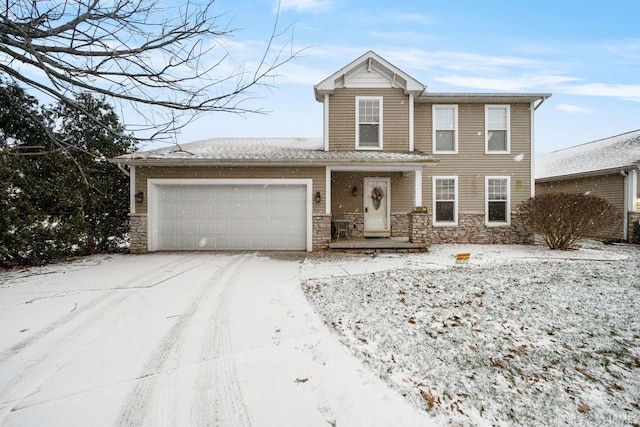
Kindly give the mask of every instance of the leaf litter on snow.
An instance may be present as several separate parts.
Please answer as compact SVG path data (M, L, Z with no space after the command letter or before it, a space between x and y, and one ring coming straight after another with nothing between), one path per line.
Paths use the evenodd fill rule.
M602 250L625 252L627 259L609 261L573 260L520 257L495 257L481 264L435 269L429 260L430 254L408 255L405 268L360 275L305 280L302 288L314 307L337 336L354 354L401 394L444 424L453 425L589 425L637 425L640 421L640 254L640 248L629 246L597 247ZM514 251L513 247L494 247L488 250ZM423 270L419 266L422 259L427 265Z

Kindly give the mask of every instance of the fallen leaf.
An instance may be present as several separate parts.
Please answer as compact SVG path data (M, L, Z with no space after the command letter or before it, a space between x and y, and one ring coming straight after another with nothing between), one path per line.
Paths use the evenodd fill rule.
M426 390L421 390L421 394L423 398L427 401L429 411L433 408L435 401L435 397L430 390L424 391Z
M509 349L510 352L518 354L521 354L526 352L526 345L521 345L518 347L513 349Z
M297 379L293 382L300 383L305 383L310 379L306 378L295 378Z

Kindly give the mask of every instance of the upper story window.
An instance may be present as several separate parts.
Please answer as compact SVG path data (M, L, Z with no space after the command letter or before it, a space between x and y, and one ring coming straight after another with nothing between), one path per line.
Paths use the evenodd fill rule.
M356 97L356 149L382 149L383 145L382 131L383 103L382 97Z
M486 201L485 212L487 225L508 225L510 222L510 177L499 177L489 176L485 178L486 192Z
M485 154L496 153L503 153L508 154L510 151L510 107L507 105L485 105Z
M458 150L458 109L457 105L433 105L433 153L448 153L455 154Z
M433 210L434 214L434 226L444 225L445 226L457 225L457 202L458 198L457 193L457 177L453 176L447 177L433 177L433 200L434 206Z

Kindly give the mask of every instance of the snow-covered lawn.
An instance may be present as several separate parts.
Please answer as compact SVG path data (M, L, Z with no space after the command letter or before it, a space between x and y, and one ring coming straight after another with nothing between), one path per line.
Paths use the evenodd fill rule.
M307 271L325 272L321 275L308 273L302 285L307 297L330 329L361 361L416 406L428 413L436 423L447 425L551 425L632 426L640 424L640 248L632 246L608 246L585 241L581 250L557 253L540 246L511 246L437 245L428 254L361 256L332 254L309 257L305 263ZM466 252L472 254L468 265L456 265L454 255ZM354 269L358 262L366 268Z

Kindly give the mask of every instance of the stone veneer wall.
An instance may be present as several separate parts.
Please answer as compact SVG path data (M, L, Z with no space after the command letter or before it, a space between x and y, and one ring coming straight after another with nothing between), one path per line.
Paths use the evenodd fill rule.
M636 221L640 221L640 212L629 212L628 215L628 232L627 237L628 241L632 241L633 237L633 231L634 225Z
M327 250L331 241L331 214L314 214L312 220L312 251L324 250Z
M391 213L391 233L392 237L409 237L410 233L410 219L408 214L403 214Z
M148 251L147 230L147 214L129 214L130 224L130 247L129 249L130 253L145 253Z
M409 237L409 216L405 213L400 214L398 213L393 213L390 215L391 219L391 237ZM364 222L363 214L359 213L341 213L333 215L333 218L338 219L350 220L353 224L349 234L353 237L363 237L364 233Z
M431 219L429 214L425 212L425 213L414 212L407 215L409 226L409 242L414 243L423 243L430 246L432 242L432 234Z
M486 227L485 222L485 218L484 214L460 214L458 218L458 225L453 227L434 227L429 223L432 230L432 239L433 243L459 243L482 244L530 244L534 243L534 236L516 213L511 215L511 226Z

